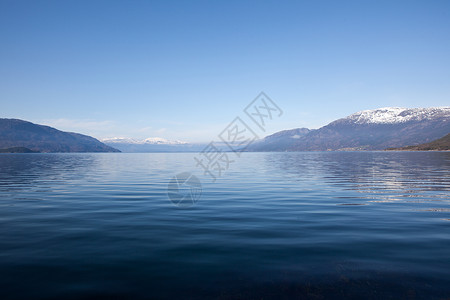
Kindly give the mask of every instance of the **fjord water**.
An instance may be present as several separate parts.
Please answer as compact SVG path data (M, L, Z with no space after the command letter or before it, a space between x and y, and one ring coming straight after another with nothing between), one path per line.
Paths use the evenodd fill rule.
M193 299L202 298L237 299L348 298L437 299L450 297L450 153L426 152L300 152L296 153L244 153L230 165L230 169L214 182L195 166L194 153L117 154L2 154L0 159L0 299L129 299ZM180 172L193 172L202 181L202 196L193 207L181 209L172 204L167 195L167 186L172 177Z

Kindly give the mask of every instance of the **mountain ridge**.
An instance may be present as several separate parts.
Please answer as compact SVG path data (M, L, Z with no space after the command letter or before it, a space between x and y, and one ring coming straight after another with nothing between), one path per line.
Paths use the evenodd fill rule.
M5 148L22 147L27 148L33 151L44 152L121 152L112 147L106 145L94 138L86 135L70 132L65 132L49 126L37 124L19 119L0 118L0 148Z
M400 147L429 142L441 137L450 132L450 107L414 108L387 107L371 110L360 111L334 121L318 129L312 130L298 139L286 138L279 141L282 147L274 147L263 139L250 146L247 151L326 151L349 150L382 150L392 147ZM279 134L285 131L273 134Z
M417 145L413 145L399 148L389 148L385 150L407 151L449 151L450 149L450 133L446 135L445 136L431 142Z
M350 120L357 124L391 124L402 123L410 121L420 121L428 118L434 118L442 116L450 116L450 107L445 106L443 107L415 108L387 107L369 110L365 110L354 113L346 117L337 120L330 123L331 124L335 122L346 120Z

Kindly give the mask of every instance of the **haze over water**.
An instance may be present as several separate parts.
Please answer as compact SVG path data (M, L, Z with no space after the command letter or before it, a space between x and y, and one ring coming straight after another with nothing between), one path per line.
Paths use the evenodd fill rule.
M129 154L0 154L0 299L116 298L160 299L171 298L217 298L224 299L247 298L279 299L296 297L323 298L346 298L350 297L379 298L439 299L450 296L450 152L299 152L295 153L245 153L214 183L195 166L194 154L181 153ZM167 195L167 186L172 176L186 171L195 173L202 182L202 196L192 208L181 209L173 205Z

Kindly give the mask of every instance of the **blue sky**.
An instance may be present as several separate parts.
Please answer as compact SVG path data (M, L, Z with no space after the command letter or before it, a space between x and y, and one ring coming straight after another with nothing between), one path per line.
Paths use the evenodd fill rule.
M1 117L19 118L101 138L119 136L139 138L154 137L200 142L214 140L226 125L242 112L243 108L261 91L265 91L284 111L283 116L270 123L267 133L298 127L317 128L333 120L360 110L390 106L413 107L444 106L450 104L450 1L178 1L4 1L0 2L0 95Z

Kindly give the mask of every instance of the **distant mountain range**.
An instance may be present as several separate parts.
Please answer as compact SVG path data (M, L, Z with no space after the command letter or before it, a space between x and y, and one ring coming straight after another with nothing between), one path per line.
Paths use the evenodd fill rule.
M123 152L139 153L154 152L189 152L191 151L196 152L200 150L187 142L177 141L173 141L157 137L153 138L142 139L142 140L130 138L122 137L115 137L111 138L101 139L102 142L111 147L118 149Z
M251 151L315 151L338 150L383 150L387 148L407 146L430 142L443 136L450 132L450 107L424 108L409 109L405 108L389 108L361 111L333 122L316 130L311 130L304 128L283 131L276 133L256 142L246 150Z
M150 138L139 140L140 139L125 138L114 138L102 139L101 141L107 145L116 148L123 152L139 153L156 152L199 152L203 150L209 143L191 143L180 141L174 141L168 140L161 138ZM229 149L223 143L219 142L215 142L214 145L226 152Z
M143 139L142 140L130 138L117 137L113 137L115 138L111 138L101 139L102 142L108 144L125 144L146 145L183 145L188 144L187 142L177 141L173 141L158 137Z
M332 122L318 129L299 128L277 132L251 144L245 151L322 151L357 150L383 150L389 148L394 148L402 150L433 149L444 149L449 137L443 137L450 133L450 107L422 108L409 109L405 108L388 107L372 110L361 111ZM209 143L191 143L180 141L172 141L161 138L149 138L141 140L128 138L111 138L100 141L92 137L75 133L65 132L46 126L34 124L26 121L15 119L0 119L0 152L121 152L201 152ZM224 143L217 142L213 144L224 152L229 150Z
M390 148L386 150L403 150L424 151L446 151L450 150L450 134L447 134L447 135L439 139L435 140L431 142L418 145L415 145L398 148Z
M120 152L120 151L104 144L92 137L76 133L64 132L48 126L40 125L17 119L0 119L0 148L5 152L28 152L28 150L36 152Z

